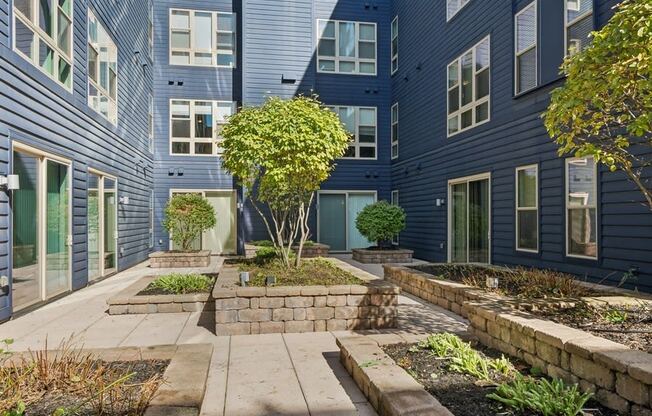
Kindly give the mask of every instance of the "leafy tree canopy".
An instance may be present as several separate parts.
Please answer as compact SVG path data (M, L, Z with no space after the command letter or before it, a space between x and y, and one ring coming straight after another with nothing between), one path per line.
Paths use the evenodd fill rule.
M356 227L361 234L369 240L377 242L379 246L383 246L385 242L390 241L400 233L406 227L406 216L404 210L398 206L389 204L387 201L382 201L366 206L358 215L356 219Z
M213 206L204 198L200 195L196 194L176 194L168 202L165 209L165 217L163 224L176 246L185 251L191 250L193 241L197 238L205 231L214 227L216 223L216 216Z

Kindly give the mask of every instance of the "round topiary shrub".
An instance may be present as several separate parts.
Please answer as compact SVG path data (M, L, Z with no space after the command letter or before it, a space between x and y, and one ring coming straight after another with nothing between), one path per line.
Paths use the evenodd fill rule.
M392 247L391 240L402 231L405 227L406 216L404 210L398 206L389 204L387 201L382 201L366 206L358 215L356 222L356 226L359 232L369 240L377 242L378 247L386 249Z
M184 251L190 251L194 240L200 236L202 232L214 227L216 223L216 216L213 206L204 198L200 195L196 194L180 194L172 196L165 208L165 218L162 224L170 234L170 237L178 248L179 247Z

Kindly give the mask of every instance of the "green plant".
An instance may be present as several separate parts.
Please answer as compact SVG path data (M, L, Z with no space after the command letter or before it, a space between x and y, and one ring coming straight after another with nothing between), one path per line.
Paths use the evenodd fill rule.
M577 385L567 386L560 378L550 381L546 379L534 379L520 375L510 382L502 384L492 393L487 396L492 399L498 401L519 412L530 410L545 416L573 416L580 415L587 401L592 397L591 393L581 393Z
M2 411L2 413L0 413L0 416L22 416L25 414L26 408L25 404L22 402L20 402L15 405L15 407L9 410Z
M278 253L276 249L272 246L261 246L256 252L254 259L254 262L259 265L264 265L278 258Z
M230 117L220 134L224 137L223 167L239 181L247 191L247 197L262 219L284 265L290 268L292 247L298 245L295 267L300 266L303 247L310 234L310 213L315 193L328 178L333 170L337 159L343 156L349 145L350 137L336 113L326 108L315 98L301 96L286 100L275 97L269 98L261 107L247 107Z
M553 91L549 108L543 115L548 133L559 145L559 155L572 154L579 157L591 156L613 171L622 170L644 195L648 207L652 210L652 190L645 178L645 169L650 166L649 151L644 148L652 147L652 47L652 0L625 0L618 5L612 19L599 31L593 32L591 44L584 50L568 57L562 67L562 73L567 78L563 86ZM634 147L642 147L641 151Z
M404 230L406 223L406 216L404 211L401 207L391 204L386 201L379 201L379 202L366 206L358 215L356 219L356 227L360 233L370 241L376 241L379 247L386 247L391 246L391 240Z
M505 376L511 376L516 373L516 369L509 359L502 354L500 359L494 359L489 362L489 367L495 371Z
M162 276L151 282L148 288L163 290L163 291L175 294L181 294L205 292L209 291L213 285L215 280L214 278L203 275L195 274L184 274L175 273L163 276Z
M620 310L615 308L610 308L604 312L603 317L606 321L612 324L621 324L625 323L628 319L629 315L628 315L627 311Z
M276 278L276 286L307 286L322 285L326 286L339 285L359 285L364 284L364 282L345 270L341 269L326 259L311 259L303 262L297 267L288 268L279 260L277 259L264 264L258 264L254 261L240 264L239 270L249 272L250 276L249 286L262 287L266 286L266 277L272 276Z
M464 374L469 374L483 381L491 381L491 378L489 370L489 361L483 357L476 351L472 349L465 349L463 350L459 350L456 355L451 358L451 362L449 366L450 370Z
M163 224L166 229L170 234L170 238L174 241L175 245L185 251L190 251L192 248L192 243L205 231L214 227L216 223L216 215L213 206L204 198L201 195L189 193L190 194L175 194L169 201L165 209L165 217Z
M450 356L454 354L458 351L463 351L471 349L470 344L466 343L459 337L453 334L447 333L438 333L430 336L418 344L419 348L428 350L438 357L442 358Z
M274 243L272 241L268 240L257 240L247 243L253 246L260 247L274 247Z

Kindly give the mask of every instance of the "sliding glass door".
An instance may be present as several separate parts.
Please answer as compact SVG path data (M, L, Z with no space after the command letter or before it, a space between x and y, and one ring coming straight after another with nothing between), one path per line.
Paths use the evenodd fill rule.
M323 244L329 245L332 252L347 252L354 248L365 248L374 244L362 236L356 228L355 221L361 210L368 205L373 204L376 199L376 194L371 192L321 192L318 196L318 241Z
M449 261L455 263L490 263L490 180L489 175L481 175L470 178L450 181L449 186Z
M87 238L88 244L88 260L89 280L93 280L110 275L117 270L117 184L116 179L96 171L90 171L88 187L88 234Z
M69 283L70 256L69 235L70 217L69 206L68 166L47 159L46 214L45 234L46 246L45 268L46 274L46 298L51 297L68 289Z

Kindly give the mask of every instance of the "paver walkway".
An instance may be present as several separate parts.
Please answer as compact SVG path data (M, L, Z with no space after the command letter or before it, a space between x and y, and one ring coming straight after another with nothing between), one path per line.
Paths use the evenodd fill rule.
M367 416L376 414L339 361L339 353L333 333L284 334L219 337L213 334L213 318L199 313L190 313L110 316L106 314L106 299L125 288L144 275L170 273L171 269L163 270L150 269L144 263L4 324L0 325L0 339L12 338L16 341L11 348L16 351L42 348L47 340L48 348L54 348L63 341L71 339L74 345L97 348L123 346L139 346L198 343L210 343L214 346L202 416L269 416L273 415L294 416ZM467 324L458 316L414 297L401 295L400 299L399 316L400 330L363 331L378 339L399 337L407 341L414 341L431 332L462 332ZM383 268L373 265L362 265L345 256L337 257L381 277ZM216 270L223 260L215 257L210 269L192 269L199 273Z

